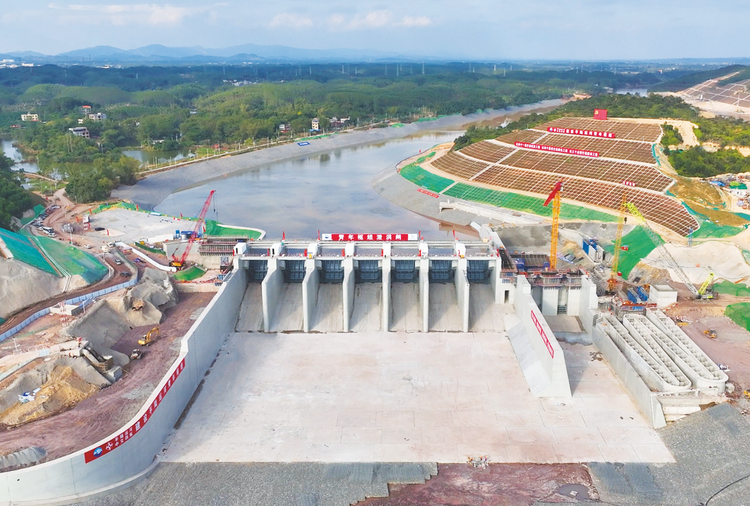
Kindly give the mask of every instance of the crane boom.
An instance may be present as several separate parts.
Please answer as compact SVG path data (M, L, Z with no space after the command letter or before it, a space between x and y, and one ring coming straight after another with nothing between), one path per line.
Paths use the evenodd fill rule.
M646 232L665 260L667 261L668 267L675 271L681 282L687 286L687 287L696 298L701 298L701 294L691 282L685 273L665 247L662 239L648 224L645 218L633 203L627 201L625 205L631 213L640 220L643 224Z
M699 294L702 298L704 296L708 287L713 280L715 275L714 272L710 272L709 276L707 278L701 286L699 290L698 291Z
M552 200L553 205L551 236L550 265L550 270L556 271L557 250L559 231L559 218L561 206L561 195L563 182L559 181L555 185L544 204L546 207Z
M188 241L188 243L183 253L179 259L173 254L170 265L178 268L179 269L183 268L194 243L203 224L215 191L212 189L199 214L196 222L193 228L191 236Z

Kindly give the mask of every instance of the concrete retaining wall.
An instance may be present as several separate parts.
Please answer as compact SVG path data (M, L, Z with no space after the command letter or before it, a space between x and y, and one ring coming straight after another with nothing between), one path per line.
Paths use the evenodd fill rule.
M420 287L419 291L419 295L421 306L422 330L424 332L429 332L429 258L421 258L418 260L419 264L419 283Z
M582 285L579 297L580 298L578 315L585 331L590 335L592 334L594 327L596 315L598 311L598 297L596 293L596 285L586 276L582 276Z
M157 460L167 436L171 431L237 320L239 307L247 283L245 271L239 268L225 283L182 340L180 354L137 415L123 428L95 445L53 461L12 472L0 473L0 504L21 504L33 502L47 504L70 502L81 496L127 482L146 470Z
M344 271L343 288L343 322L344 332L350 332L351 320L354 308L355 286L355 282L354 261L352 257L348 257L343 260Z
M666 422L661 404L656 396L649 388L627 359L605 332L598 325L591 334L593 342L630 397L643 413L653 428L657 429L666 426Z
M454 283L456 290L458 310L461 316L462 328L463 333L469 331L470 286L466 275L467 265L467 261L464 257L458 260L458 261L454 276Z
M283 273L279 265L279 260L276 258L268 258L268 269L265 277L262 283L262 300L263 322L264 332L269 332L272 324L272 318L274 317L284 283Z
M309 332L312 326L312 319L317 305L320 275L316 268L314 259L306 259L306 274L302 284L303 306L303 326L304 332Z
M381 328L387 332L390 328L390 317L391 295L391 261L390 256L383 258L382 265L382 326Z
M527 279L523 276L518 276L514 304L516 312L515 317L506 318L506 324L511 342L532 393L538 397L570 397L571 393L565 360L562 349L531 295L531 287Z

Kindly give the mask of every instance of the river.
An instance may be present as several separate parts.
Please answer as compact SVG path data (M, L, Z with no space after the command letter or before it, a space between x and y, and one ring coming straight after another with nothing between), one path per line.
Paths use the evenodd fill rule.
M436 239L453 237L450 228L441 231L437 222L409 211L383 198L372 189L371 181L375 175L386 167L393 166L401 160L441 143L453 141L461 132L423 134L418 136L362 146L343 149L290 161L274 163L237 173L172 194L156 207L156 211L173 215L197 213L211 190L216 189L215 200L208 217L215 217L227 224L256 227L265 230L270 238L281 237L284 232L288 238L315 238L319 229L323 233L415 233L420 230L426 238Z
M24 170L26 172L35 173L39 171L38 165L35 163L22 163L24 158L22 153L12 144L12 141L6 140L1 140L3 154L17 163L11 168L16 171Z

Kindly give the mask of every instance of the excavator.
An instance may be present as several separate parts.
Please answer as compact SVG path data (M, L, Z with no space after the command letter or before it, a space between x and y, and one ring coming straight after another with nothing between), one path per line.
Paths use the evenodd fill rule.
M142 346L148 346L156 339L160 338L160 333L159 326L155 326L146 334L142 338L138 340L138 344Z

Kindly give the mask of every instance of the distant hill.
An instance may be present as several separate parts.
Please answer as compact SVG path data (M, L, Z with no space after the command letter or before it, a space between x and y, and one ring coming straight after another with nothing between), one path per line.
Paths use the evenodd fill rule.
M104 45L70 51L54 55L49 55L28 51L13 52L0 56L21 58L25 61L41 63L74 63L79 62L116 63L197 63L203 62L212 63L238 63L250 61L305 62L360 61L372 60L377 61L387 61L391 59L402 61L418 61L417 57L376 50L334 49L321 50L296 48L279 45L269 45L247 44L224 48L205 48L200 46L184 47L167 47L158 43L129 50Z

